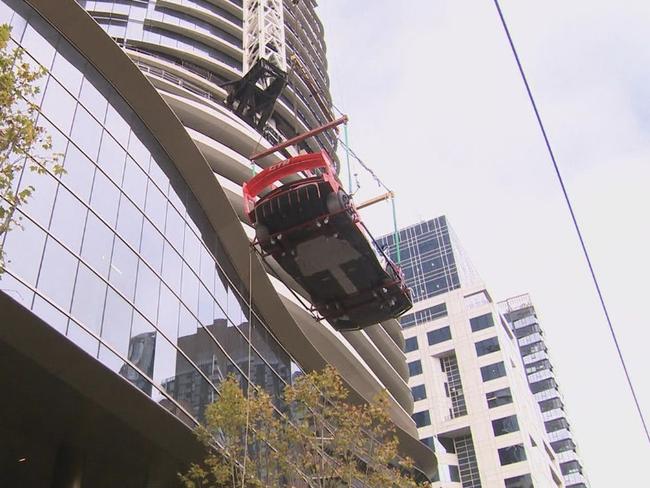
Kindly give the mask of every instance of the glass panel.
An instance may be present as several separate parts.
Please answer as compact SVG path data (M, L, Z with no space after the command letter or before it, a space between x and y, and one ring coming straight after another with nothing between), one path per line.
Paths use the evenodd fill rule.
M82 324L99 334L101 326L106 292L106 283L97 275L91 271L84 265L80 263L74 294L72 305L72 316Z
M165 334L167 338L173 341L176 341L178 334L179 312L179 300L172 293L167 286L163 285L162 284L160 292L159 308L157 325L161 332Z
M166 219L165 235L170 242L179 250L183 249L183 244L185 223L178 211L170 206L168 209Z
M495 436L499 436L504 435L510 433L519 431L519 426L516 414L515 415L493 420L492 423L493 431Z
M66 172L61 179L77 196L87 203L90 197L95 169L95 165L73 144L69 144L65 155L64 164L64 168Z
M36 294L32 310L33 312L53 328L62 334L65 334L67 329L68 317L62 313L51 304Z
M103 90L109 90L104 79L96 74L95 70L92 68L87 70L86 77L83 81L80 94L79 100L99 121L103 121L104 119L107 107L107 100L94 85L98 85L102 87Z
M27 308L31 306L34 295L33 291L28 288L15 278L8 272L6 272L0 275L0 290L16 301L20 303Z
M119 190L107 177L100 172L96 172L91 199L91 206L109 225L114 226L116 222L119 198Z
M102 126L91 116L89 112L82 107L78 105L74 119L71 138L92 160L96 159L100 145L102 133Z
M108 131L123 147L127 147L130 130L129 124L124 119L117 111L113 105L109 105L106 113L105 126Z
M147 180L146 174L142 170L133 160L131 157L127 157L126 161L126 165L124 173L124 180L121 187L124 192L128 195L139 208L144 209Z
M122 183L122 178L125 164L126 152L109 133L105 131L102 138L98 160L98 165L113 181L119 185Z
M148 217L160 230L164 229L165 222L166 200L163 194L149 181L146 198L145 212Z
M198 314L198 300L199 282L196 276L184 262L183 267L182 285L181 294L181 298L185 304L195 315Z
M142 230L143 214L127 199L125 195L121 195L120 202L117 225L117 233L135 249L139 248Z
M405 352L409 352L414 351L418 349L418 344L417 337L412 337L405 340Z
M157 317L160 280L141 260L138 267L138 273L136 289L135 304L138 310L146 316L150 320L155 323Z
M184 247L183 256L189 265L191 269L198 270L200 265L200 258L201 244L199 240L194 233L187 228L185 234Z
M71 45L66 42L59 42L57 46L57 52L51 70L51 72L58 81L69 90L72 95L76 97L78 94L82 79L82 75L81 71L85 62L75 49ZM75 61L75 63L80 64L79 68L74 66L66 57Z
M6 267L26 282L34 286L36 282L46 236L44 232L28 219L24 218L18 213L23 229L17 227L7 233L6 235L4 247Z
M162 271L162 275L164 280L167 284L175 293L180 294L181 275L182 263L180 255L173 249L169 243L165 241L164 245L164 249Z
M45 295L64 310L69 312L77 265L77 259L51 238L48 238L38 281L38 288Z
M136 255L128 248L124 242L119 239L115 239L115 242L112 256L111 267L109 278L110 282L129 299L132 300L134 296L137 265L138 260Z
M148 172L149 166L149 161L151 156L149 151L143 143L135 132L132 132L129 139L128 148L129 153L142 169Z
M44 98L41 107L42 111L54 125L66 135L70 133L70 131L76 107L76 100L54 79L50 78L44 94Z
M140 251L141 255L150 266L157 272L161 272L163 249L163 237L153 226L149 221L145 219L143 224Z
M102 277L107 278L108 274L113 243L113 232L93 214L89 213L87 219L81 255L95 271L99 272Z
M51 35L47 39L39 33L39 26L44 27L41 32L48 33L52 33L51 29L47 28L43 20L39 18L34 18L30 20L30 25L27 25L21 43L22 47L43 66L48 69L51 67L55 52L54 44L59 36Z
M114 291L109 288L107 293L105 310L103 320L101 336L105 341L126 357L129 343L132 308L129 304Z
M56 189L58 184L54 178L48 173L40 174L25 168L21 179L19 188L21 191L30 186L34 188L34 193L25 204L21 206L21 210L31 217L37 222L46 228L48 227L56 193Z
M96 357L98 353L99 341L85 330L70 319L67 332L67 337L87 353L93 357Z
M50 226L50 232L60 240L76 254L80 251L87 210L86 206L60 184Z
M408 363L409 374L411 377L417 375L422 374L422 366L420 360L418 360Z

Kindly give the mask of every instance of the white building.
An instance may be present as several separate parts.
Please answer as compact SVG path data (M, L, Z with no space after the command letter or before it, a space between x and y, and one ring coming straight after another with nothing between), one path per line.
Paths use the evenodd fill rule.
M482 282L474 272L450 230L444 216L400 230L399 240L401 265L417 302L413 310L401 318L410 377L409 383L415 400L414 415L421 441L435 449L439 463L439 475L434 487L490 487L523 488L564 486L558 459L551 446L537 404L529 388L517 341ZM393 235L381 238L381 243L389 246L392 256L397 258Z

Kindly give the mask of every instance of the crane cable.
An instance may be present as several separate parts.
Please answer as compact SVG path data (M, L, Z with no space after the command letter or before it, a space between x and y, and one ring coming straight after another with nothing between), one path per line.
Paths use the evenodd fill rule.
M647 425L620 346L594 269L579 225L565 185L536 103L519 57L505 19L498 0L494 0L495 5L513 54L543 137L567 206L585 258L603 311L627 381L629 387L648 441L650 444L650 433Z

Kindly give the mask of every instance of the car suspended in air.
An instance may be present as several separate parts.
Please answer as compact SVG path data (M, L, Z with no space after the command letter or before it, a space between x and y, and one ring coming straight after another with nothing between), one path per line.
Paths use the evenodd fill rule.
M332 169L332 164L326 152L322 151L295 156L265 169L243 185L245 210L256 233L256 239L264 259L270 256L304 289L313 305L312 312L316 312L338 330L356 330L399 316L412 307L412 300L401 271L378 246L366 230L349 196L341 187ZM275 187L280 180L299 173L307 174L305 178Z

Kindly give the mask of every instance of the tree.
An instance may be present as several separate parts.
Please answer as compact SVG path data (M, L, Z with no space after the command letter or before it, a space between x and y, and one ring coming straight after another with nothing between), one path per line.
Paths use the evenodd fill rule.
M37 125L36 120L40 109L33 101L40 90L36 82L47 73L43 67L34 68L26 61L24 51L18 47L13 49L9 48L11 28L7 25L0 25L0 273L4 272L4 252L2 246L2 236L15 226L20 226L19 220L16 216L16 210L29 199L35 190L31 185L17 190L17 180L24 167L39 173L45 173L48 169L58 176L64 173L62 166L58 162L59 156L51 153L52 146L50 137L46 134L44 128Z
M370 404L356 405L348 402L348 392L340 377L331 366L322 371L306 374L285 388L283 397L275 405L268 394L252 388L249 402L235 377L230 377L221 384L219 398L206 409L204 426L197 429L198 437L207 448L207 454L202 464L194 464L180 478L186 488L275 487L279 486L319 488L367 487L380 488L388 487L413 488L427 486L411 479L412 463L397 456L398 441L388 414L388 398L385 392Z

